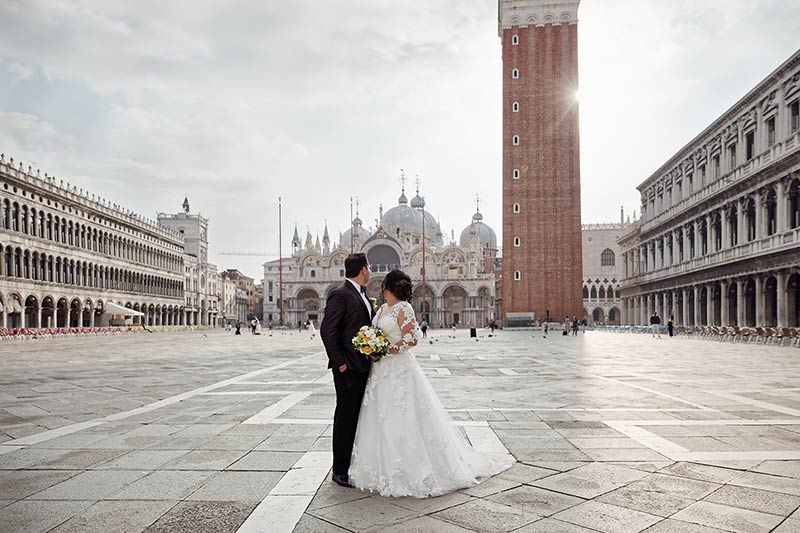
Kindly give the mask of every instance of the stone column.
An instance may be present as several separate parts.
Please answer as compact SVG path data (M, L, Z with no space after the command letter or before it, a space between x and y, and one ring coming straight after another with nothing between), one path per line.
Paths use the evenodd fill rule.
M755 289L756 311L756 327L763 327L765 321L764 318L764 302L763 279L759 275L755 279Z
M787 327L788 321L788 310L786 306L787 299L785 294L786 288L787 275L785 271L778 271L776 274L776 294L777 312L776 323L779 328Z
M729 320L728 316L729 312L728 297L728 284L727 280L723 280L720 285L721 291L721 297L720 301L721 303L720 316L721 326L729 326Z
M700 300L701 292L699 286L693 286L694 296L694 326L701 326L701 309Z
M95 327L95 309L90 309L89 326L90 327Z
M788 226L787 215L787 205L788 199L786 193L786 184L784 179L779 179L776 188L776 234L783 234Z

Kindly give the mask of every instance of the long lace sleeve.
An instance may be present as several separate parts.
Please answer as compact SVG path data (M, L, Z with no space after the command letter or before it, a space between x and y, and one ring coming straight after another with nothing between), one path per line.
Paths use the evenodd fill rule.
M419 337L419 331L413 307L406 303L400 306L397 315L397 323L401 332L401 339L392 346L392 353L402 353L406 351L410 348L417 345Z

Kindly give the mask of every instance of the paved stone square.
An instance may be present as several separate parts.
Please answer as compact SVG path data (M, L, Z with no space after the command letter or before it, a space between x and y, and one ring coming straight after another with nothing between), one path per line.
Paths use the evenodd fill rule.
M258 532L465 532L739 532L800 532L800 349L596 332L567 337L520 331L469 339L465 331L452 338L448 329L417 348L416 355L448 409L473 445L490 453L512 453L518 462L512 469L475 487L434 499L384 498L330 483L330 447L334 392L320 341L300 333L237 337L220 331L32 341L0 344L0 530L7 532Z

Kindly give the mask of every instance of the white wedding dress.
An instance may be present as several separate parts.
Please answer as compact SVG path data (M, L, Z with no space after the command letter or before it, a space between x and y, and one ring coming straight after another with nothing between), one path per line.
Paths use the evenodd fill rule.
M510 468L515 460L510 456L492 456L483 454L472 448L448 414L407 345L419 337L413 309L408 302L400 302L391 307L383 304L372 322L384 330L392 344L399 344L402 353L387 356L372 365L360 412L349 472L350 482L357 488L379 493L384 496L411 496L421 498L439 495L476 485L486 478Z

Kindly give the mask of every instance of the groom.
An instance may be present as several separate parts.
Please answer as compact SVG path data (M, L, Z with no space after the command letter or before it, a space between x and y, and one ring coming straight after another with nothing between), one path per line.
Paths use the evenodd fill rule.
M348 255L345 261L346 282L332 291L328 297L320 332L329 359L328 368L332 369L336 394L336 404L333 427L333 469L332 480L342 486L350 487L348 473L360 409L372 360L354 350L352 340L362 326L371 324L374 311L366 293L365 286L370 278L370 270L366 255L362 253Z

